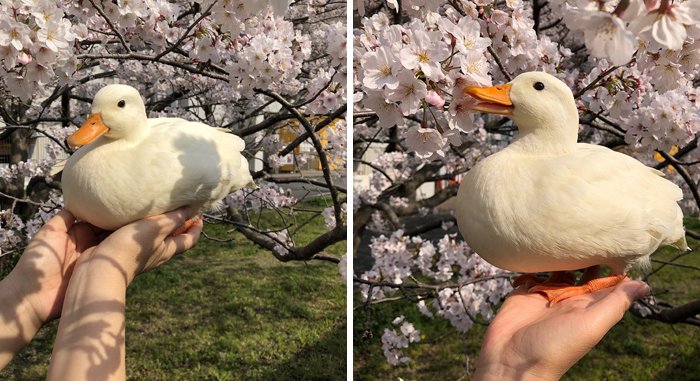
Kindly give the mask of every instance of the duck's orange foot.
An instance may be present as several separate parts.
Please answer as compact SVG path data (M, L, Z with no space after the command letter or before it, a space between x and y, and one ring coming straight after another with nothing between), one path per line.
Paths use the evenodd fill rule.
M543 283L546 279L537 276L537 274L531 273L527 273L516 277L513 281L513 288L517 288L523 284L527 290L536 285Z
M543 294L550 303L551 304L555 304L563 300L576 296L591 293L606 288L615 286L627 276L623 274L621 275L615 275L591 280L584 284L577 286L573 286L566 284L557 284L537 285L530 288L528 292L533 293L535 292Z
M180 226L171 233L171 236L176 236L184 233L188 231L196 222L196 221L201 217L197 216L187 220Z

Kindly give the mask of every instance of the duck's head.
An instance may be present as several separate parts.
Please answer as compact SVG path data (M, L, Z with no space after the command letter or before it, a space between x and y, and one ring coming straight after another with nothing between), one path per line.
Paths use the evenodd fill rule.
M147 118L144 103L138 91L129 85L113 84L100 89L95 96L91 108L91 114L83 125L67 139L68 144L74 147L78 147L88 144L102 136L112 139L119 139L133 137L138 134L145 127Z
M521 132L525 132L539 130L543 132L555 132L560 129L568 130L569 135L573 132L575 138L578 128L578 113L572 92L566 84L552 75L542 72L528 72L519 75L507 84L490 87L466 87L464 91L481 102L472 109L495 114L508 115L518 127Z

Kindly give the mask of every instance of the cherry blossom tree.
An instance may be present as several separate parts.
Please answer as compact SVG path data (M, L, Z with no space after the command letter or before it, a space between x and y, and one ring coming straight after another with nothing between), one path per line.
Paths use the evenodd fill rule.
M355 265L354 281L361 299L356 310L371 319L372 305L399 300L410 300L426 316L448 319L457 331L465 332L476 322L488 321L494 315L494 308L511 289L512 274L490 266L468 247L455 228L455 220L449 202L456 195L461 176L480 160L508 144L518 130L507 118L476 113L472 109L475 101L463 93L464 86L489 86L507 82L523 71L546 71L568 84L574 92L580 117L579 140L611 147L665 172L668 178L680 184L686 195L682 205L687 214L697 213L700 202L698 191L700 152L696 149L700 124L697 84L700 59L700 1L584 0L507 0L503 2L488 0L406 0L372 1L354 1L354 139L355 191L353 197ZM411 360L400 351L420 339L419 328L399 316L380 336L388 363L398 365ZM700 300L674 307L648 299L635 306L636 313L647 318L700 325ZM689 236L699 238L698 232L687 231ZM673 261L658 266L674 265Z
M145 99L149 117L179 117L230 130L246 141L245 155L250 159L253 176L260 189L239 191L226 197L226 213L205 216L211 222L226 223L282 261L318 259L338 263L341 259L323 253L327 247L346 238L344 169L345 165L346 60L345 3L322 0L286 1L211 0L191 1L145 0L32 1L9 0L0 2L0 132L0 141L9 142L9 165L0 168L0 256L18 256L24 244L49 217L62 207L60 164L71 151L63 140L86 120L93 94L105 84L119 82L136 87ZM275 176L285 161L298 169L304 162L317 160L321 177ZM300 228L313 219L324 219L327 230L309 241L301 242L296 238ZM30 152L37 136L47 139L44 158L32 158ZM325 205L312 208L300 204L303 200L323 194ZM286 189L294 183L308 192L292 194ZM294 139L280 139L282 128Z

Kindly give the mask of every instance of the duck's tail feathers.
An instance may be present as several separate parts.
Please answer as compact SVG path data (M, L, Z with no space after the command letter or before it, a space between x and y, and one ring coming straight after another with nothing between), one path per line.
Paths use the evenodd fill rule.
M683 236L677 241L669 245L683 251L692 251L692 249L688 246L687 241L685 236Z

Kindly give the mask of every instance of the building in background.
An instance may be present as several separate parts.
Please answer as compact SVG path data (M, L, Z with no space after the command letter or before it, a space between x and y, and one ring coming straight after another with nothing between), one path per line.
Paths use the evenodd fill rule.
M300 171L322 171L321 163L312 143L307 140L298 145L294 150L280 159L281 165L278 170L282 173L292 173ZM286 146L295 140L305 132L297 119L291 119L284 124L277 132L279 140ZM318 134L321 145L325 149L329 147L329 141L330 135L336 131L336 123L341 120L335 120L320 130ZM329 169L333 171L344 170L344 161L337 160L333 161L332 156L329 154ZM326 117L309 117L309 121L313 123L317 120L319 121Z

